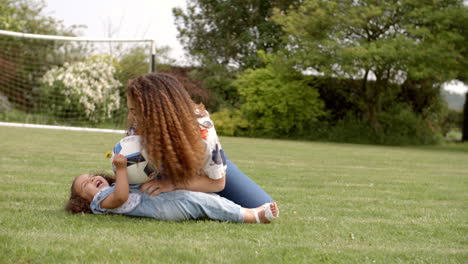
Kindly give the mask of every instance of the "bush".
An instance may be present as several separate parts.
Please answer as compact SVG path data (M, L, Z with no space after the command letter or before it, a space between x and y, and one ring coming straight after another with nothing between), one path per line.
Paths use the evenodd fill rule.
M461 131L463 126L463 112L458 110L449 109L445 115L441 122L441 127L442 133L445 137L451 130Z
M338 120L334 125L329 125L327 128L326 124L322 124L322 131L321 135L324 140L335 142L357 143L360 144L372 144L377 142L376 134L366 121L365 122L357 118L352 115L347 115L342 119Z
M416 144L432 144L436 143L440 140L439 129L436 124L427 119L424 120L421 116L412 111L411 107L405 104L396 104L385 112L381 112L378 116L378 121L381 127L377 132L379 132L379 142L383 144L399 145Z
M40 92L43 104L47 104L44 108L56 116L64 118L82 115L89 121L96 123L111 118L113 112L119 109L120 105L120 101L119 88L122 84L113 77L116 72L115 62L111 56L95 56L82 62L66 63L60 68L56 67L46 72L42 79L43 86Z
M320 117L325 115L324 108L324 103L319 99L319 95L317 90L307 82L306 77L286 65L279 57L271 55L262 55L267 66L254 70L250 69L238 76L238 79L234 83L238 90L243 100L241 109L249 123L249 128L253 130L252 133L259 136L272 136L276 137L291 136L304 136L306 130L310 123L316 121Z
M452 141L456 142L461 141L462 137L462 135L461 130L455 129L454 129L450 131L445 135L445 140L448 141Z
M322 132L314 138L322 136L322 139L332 141L365 144L403 145L409 145L432 144L437 143L442 139L438 129L427 120L423 120L420 116L413 112L409 106L402 104L398 104L393 106L385 112L378 113L378 124L377 128L373 128L370 124L350 114L333 125L326 126L322 124Z
M213 121L218 135L227 136L240 136L245 135L248 128L248 121L243 118L240 110L236 109L234 110L224 109L220 111L212 114L211 113L211 118Z

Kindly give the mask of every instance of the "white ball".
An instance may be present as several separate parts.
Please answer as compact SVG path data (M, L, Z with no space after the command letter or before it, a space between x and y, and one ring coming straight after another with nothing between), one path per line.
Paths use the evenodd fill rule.
M118 153L126 157L127 159L127 171L129 184L139 184L143 183L147 181L157 174L157 170L153 164L148 162L148 157L147 153L144 149L141 144L141 139L139 135L133 135L122 138L115 146L112 152L111 162L114 173L116 171L116 167L112 164L115 154Z

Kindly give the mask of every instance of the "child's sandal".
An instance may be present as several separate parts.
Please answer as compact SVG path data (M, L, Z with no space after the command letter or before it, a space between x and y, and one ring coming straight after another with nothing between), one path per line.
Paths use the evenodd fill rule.
M270 222L271 222L277 218L279 217L279 211L277 207L276 209L277 213L276 217L271 210L271 207L270 207L272 203L267 203L262 206L264 208L265 218ZM256 223L262 223L258 214L259 213L256 209L254 214L256 221ZM276 207L276 204L275 205Z

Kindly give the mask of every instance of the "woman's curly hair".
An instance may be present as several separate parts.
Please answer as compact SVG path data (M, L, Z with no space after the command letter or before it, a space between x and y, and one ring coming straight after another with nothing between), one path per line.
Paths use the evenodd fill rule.
M195 176L201 173L204 155L204 148L197 119L196 110L205 110L193 102L181 83L168 74L151 73L129 81L127 91L134 113L130 113L134 118L128 122L137 127L149 156L162 174L170 175L171 180L176 184L185 183Z
M75 184L79 176L77 176L73 181L71 186L70 193L70 197L66 204L64 209L69 212L74 213L92 213L91 209L90 208L90 202L85 199L79 195L76 191ZM109 184L110 185L115 182L115 179L109 174L102 172L97 172L99 173L94 173L91 175L98 176L102 176Z

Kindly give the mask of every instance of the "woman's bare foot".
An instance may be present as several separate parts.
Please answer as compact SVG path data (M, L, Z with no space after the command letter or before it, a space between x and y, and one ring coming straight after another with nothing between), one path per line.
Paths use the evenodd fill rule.
M271 223L271 221L275 220L279 215L279 211L276 203L274 202L272 203L268 203L256 208L250 209L244 208L244 222L247 223Z

